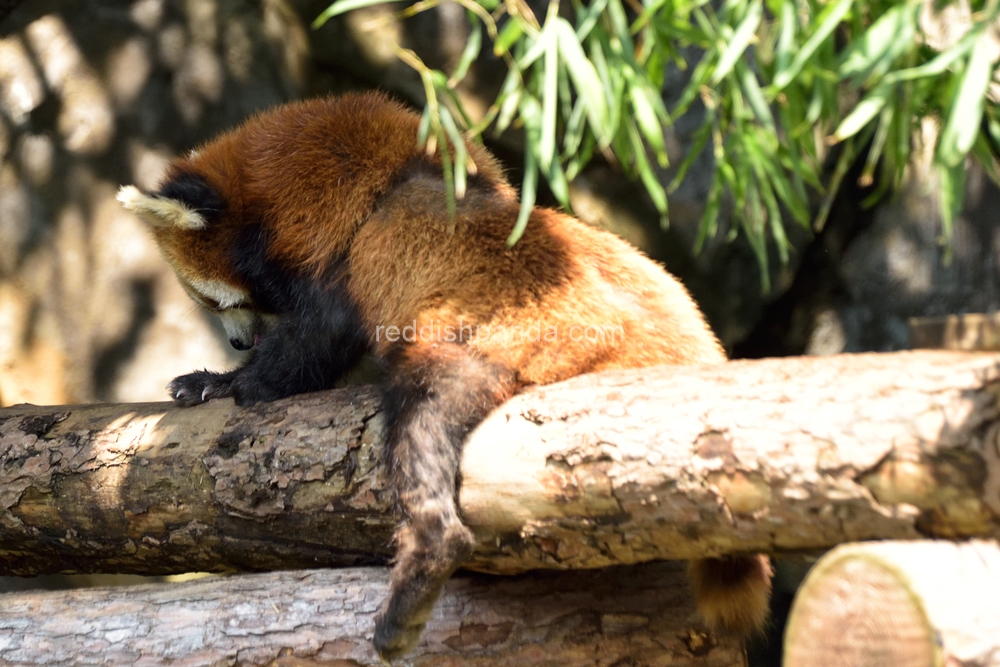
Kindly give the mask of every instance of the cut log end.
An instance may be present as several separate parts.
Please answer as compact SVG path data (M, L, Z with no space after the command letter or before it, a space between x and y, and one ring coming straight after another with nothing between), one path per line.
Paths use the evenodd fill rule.
M838 665L894 665L900 667L932 667L934 663L933 633L920 606L897 575L882 563L854 556L837 561L811 576L808 589L804 586L793 609L787 636L785 663L788 667L804 666L823 667Z

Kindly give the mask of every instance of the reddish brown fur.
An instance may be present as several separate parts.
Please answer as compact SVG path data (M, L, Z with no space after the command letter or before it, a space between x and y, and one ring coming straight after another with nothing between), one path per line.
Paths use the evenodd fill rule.
M356 230L372 213L380 196L386 193L408 163L425 155L416 142L419 118L381 95L369 94L315 99L292 103L254 117L239 128L216 139L173 164L166 180L181 172L200 174L226 195L232 215L217 226L219 242L203 234L200 244L189 234L178 234L175 240L167 230L158 231L158 240L169 248L176 247L173 257L182 257L200 267L212 267L213 278L225 272L213 267L226 267L225 250L230 247L225 231L251 221L261 221L274 231L270 252L275 259L319 273L346 248ZM512 193L495 159L480 146L470 146L479 179L505 192ZM440 165L438 156L428 162Z
M525 385L551 383L589 371L666 364L713 364L725 361L724 352L683 286L660 267L613 235L551 210L534 210L521 240L512 249L504 246L520 205L495 160L481 147L469 146L478 170L452 221L448 218L438 156L428 158L416 144L418 117L380 95L370 94L298 102L259 116L174 164L167 180L181 174L199 174L223 195L226 211L205 230L189 231L162 226L153 231L176 272L245 287L234 271L230 250L244 225L260 225L268 234L267 256L291 272L318 277L335 262L343 262L343 287L357 307L372 350L401 369L396 381L434 387L433 396L413 409L447 410L438 399L450 400L453 432L468 430L490 407ZM447 466L441 470L400 471L400 491L411 520L399 533L400 555L393 581L408 579L411 566L439 585L459 562L452 560L468 548L468 534L457 517L447 479L439 482L433 475L449 475ZM706 619L716 627L742 633L760 627L766 614L770 575L765 559L755 558L697 562L691 567ZM406 343L389 339L388 328L458 329L488 327L457 342L437 339ZM427 587L409 596L392 595L403 619L425 616L437 593ZM438 423L424 419L401 423L400 443L427 443ZM457 457L444 446L434 453L395 452L402 460L421 463L420 456ZM572 327L604 327L605 338L573 339ZM436 565L426 551L438 539L447 543ZM402 630L413 635L395 647L404 651L422 625L411 623ZM496 336L517 326L536 328L519 335ZM420 515L425 512L446 517L437 523ZM483 373L494 377L476 385Z

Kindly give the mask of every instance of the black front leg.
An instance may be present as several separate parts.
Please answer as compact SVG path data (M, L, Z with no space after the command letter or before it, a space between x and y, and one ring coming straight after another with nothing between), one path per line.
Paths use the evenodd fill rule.
M203 403L213 398L220 398L232 396L232 383L240 369L224 373L220 373L203 370L177 377L168 384L166 388L169 394L176 404L182 407L189 407Z
M369 347L368 338L357 310L341 287L335 286L326 290L307 286L296 295L297 310L280 315L278 322L263 335L245 363L238 369L224 373L201 371L178 377L168 385L168 391L178 405L189 406L202 403L212 398L232 396L241 407L297 394L332 388L343 375L358 363Z

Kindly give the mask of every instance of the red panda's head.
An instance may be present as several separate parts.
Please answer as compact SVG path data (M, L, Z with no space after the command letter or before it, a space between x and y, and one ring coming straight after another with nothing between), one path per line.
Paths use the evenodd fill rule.
M164 256L175 272L182 286L195 302L220 317L232 345L239 350L250 349L272 320L255 302L248 287L235 269L232 243L238 228L227 215L226 203L218 189L197 173L180 171L173 174L157 193L145 193L133 186L123 186L118 195L119 201L149 225Z

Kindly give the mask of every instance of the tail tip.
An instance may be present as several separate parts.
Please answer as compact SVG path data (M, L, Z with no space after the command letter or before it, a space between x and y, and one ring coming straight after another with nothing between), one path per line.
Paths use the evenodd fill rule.
M731 636L746 637L763 631L768 621L771 588L772 570L768 557L762 553L749 556L734 556L690 561L689 572L695 591L698 613L709 629L716 633Z

